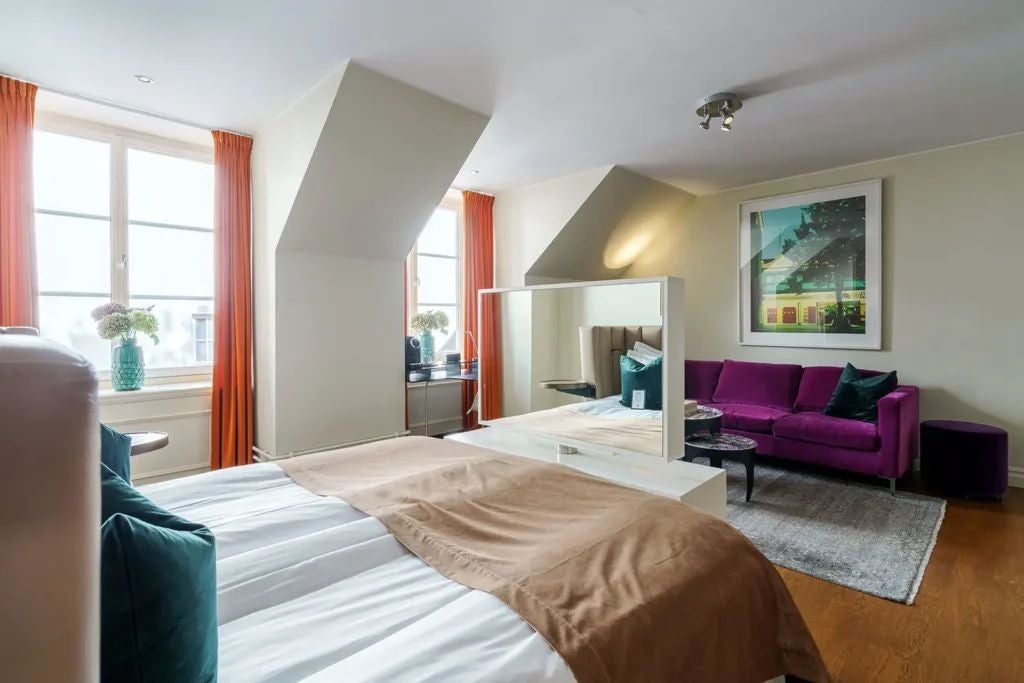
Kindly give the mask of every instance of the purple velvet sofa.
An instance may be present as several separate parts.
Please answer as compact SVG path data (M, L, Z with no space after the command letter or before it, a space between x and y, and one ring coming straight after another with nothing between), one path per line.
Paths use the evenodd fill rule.
M878 402L878 424L828 416L821 413L837 385L842 368L828 366L802 367L798 365L733 361L711 361L687 360L685 369L686 397L723 410L722 430L756 440L758 454L814 463L848 471L879 476L889 480L891 488L895 489L895 481L908 471L918 452L919 392L916 386L899 386ZM879 374L873 371L861 371L866 375Z

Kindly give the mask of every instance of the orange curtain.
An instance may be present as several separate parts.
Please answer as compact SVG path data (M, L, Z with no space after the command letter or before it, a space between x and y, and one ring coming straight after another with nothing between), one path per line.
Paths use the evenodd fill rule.
M252 463L253 435L253 378L252 269L251 162L252 138L214 130L215 202L214 206L215 258L215 289L213 393L211 436L211 470Z
M24 326L37 327L36 267L34 229L32 155L32 140L37 86L0 75L0 326Z
M482 419L494 419L502 417L501 395L502 389L500 310L500 296L496 294L484 295L484 300L481 306L480 337L480 355L481 359L480 372L480 387L481 397L480 412Z
M478 291L494 286L493 197L469 191L463 191L464 228L464 244L462 290L462 314L464 335L462 353L463 359L479 358L489 368L479 367L480 377L495 377L498 383L483 381L479 382L481 395L481 412L484 417L496 417L500 409L500 371L495 374L495 368L500 368L500 357L496 346L483 346L489 341L494 343L493 335L495 319L485 309L483 321L478 320ZM463 425L468 430L478 426L476 413L467 413L472 405L477 389L477 382L463 382ZM495 412L486 412L483 407L490 405ZM496 301L497 297L488 297Z

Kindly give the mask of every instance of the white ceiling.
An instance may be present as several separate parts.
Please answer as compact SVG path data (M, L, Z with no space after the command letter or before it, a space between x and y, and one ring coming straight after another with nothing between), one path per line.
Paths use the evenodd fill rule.
M254 133L348 58L493 117L456 183L493 192L615 163L698 193L1024 130L1024 3L1020 0L839 0L757 2L749 0L106 0L0 0L0 18L4 25L0 72L70 91L214 127ZM731 133L696 128L695 101L709 93L732 88L749 97ZM139 72L157 81L146 87L132 78Z

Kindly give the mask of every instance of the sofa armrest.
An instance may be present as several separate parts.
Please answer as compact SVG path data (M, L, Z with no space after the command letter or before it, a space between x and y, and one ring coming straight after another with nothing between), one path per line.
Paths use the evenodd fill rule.
M881 444L879 475L890 478L900 478L911 468L914 458L918 455L919 421L919 389L915 386L899 386L878 401L878 428Z

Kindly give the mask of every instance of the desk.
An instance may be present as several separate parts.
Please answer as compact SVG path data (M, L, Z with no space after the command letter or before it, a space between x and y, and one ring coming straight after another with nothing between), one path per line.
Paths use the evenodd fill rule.
M447 385L478 380L478 374L468 369L460 374L451 375L447 374L445 366L440 365L422 369L430 371L430 375L424 379L407 381L407 391L412 388L421 387L423 392L422 427L422 435L430 436L431 416L429 401L429 387L433 385ZM444 417L449 419L442 419L439 423L436 419L435 424L445 424L440 433L455 425L445 423L453 423L458 421L458 429L462 429L462 421L463 417L461 391L460 387L457 402L458 407L453 415L445 411ZM446 411L452 410L450 397L448 397ZM411 423L410 428L421 426ZM476 400L472 409L476 408Z

